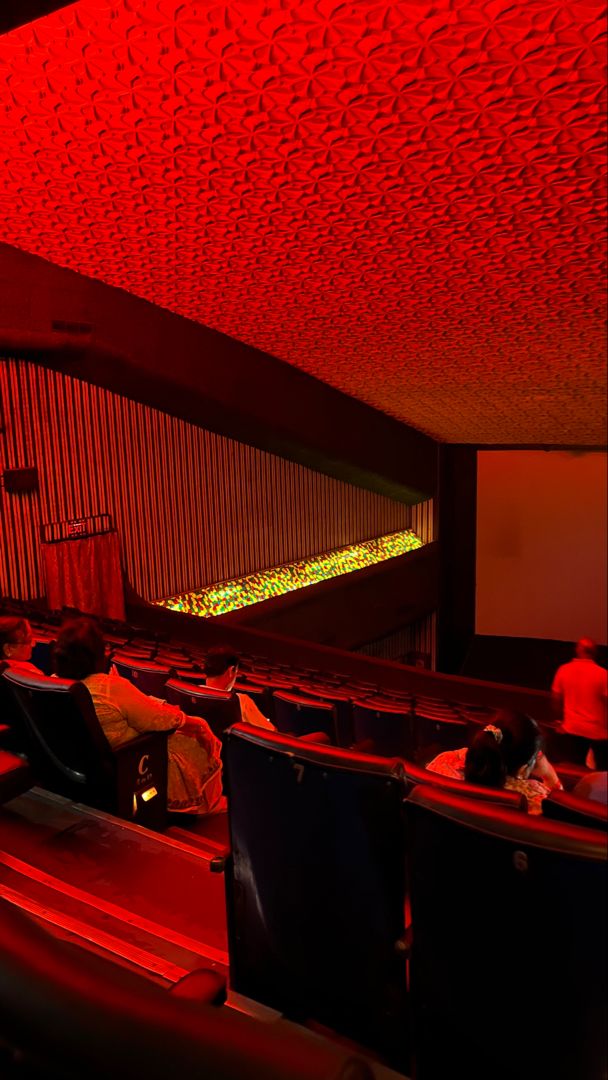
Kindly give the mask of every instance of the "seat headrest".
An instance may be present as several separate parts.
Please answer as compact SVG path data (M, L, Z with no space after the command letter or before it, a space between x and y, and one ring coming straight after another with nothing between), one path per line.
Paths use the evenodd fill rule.
M598 861L606 862L608 858L605 835L597 830L545 820L542 816L533 816L511 811L484 801L455 795L430 786L418 785L408 796L407 803L474 830L505 840Z
M38 675L33 673L20 671L9 666L2 671L2 678L12 685L26 689L39 690L45 690L58 693L64 693L70 689L74 684L74 680L62 679L55 677L50 677L41 673Z
M322 744L313 743L244 723L237 723L226 733L226 743L229 753L231 745L239 742L251 744L265 750L284 754L289 757L328 768L340 768L392 776L400 780L405 777L401 760L363 754Z

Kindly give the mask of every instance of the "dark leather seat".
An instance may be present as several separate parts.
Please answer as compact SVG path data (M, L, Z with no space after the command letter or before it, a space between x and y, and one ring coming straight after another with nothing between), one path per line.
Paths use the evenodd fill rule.
M275 690L272 695L274 706L273 713L275 725L279 731L299 736L311 734L315 732L322 732L331 738L334 744L337 740L336 723L336 711L332 703L298 694Z
M51 936L31 919L2 901L0 905L0 1055L8 1048L21 1065L8 1076L27 1076L28 1080L108 1080L133 1080L134 1075L154 1080L182 1077L191 1080L350 1080L374 1080L373 1068L349 1051L299 1031L282 1022L263 1023L235 1011L204 1003L212 999L216 980L201 978L206 973L192 973L171 994L136 974Z
M471 784L433 772L408 760L403 760L402 764L406 778L412 788L418 784L430 785L458 797L468 797L499 805L505 808L527 811L527 801L524 795L518 792L492 788Z
M34 782L33 774L29 763L21 757L0 748L0 804L3 804L20 795L33 786Z
M411 709L406 706L392 705L386 702L369 698L355 701L352 706L353 720L353 741L356 746L369 744L373 753L391 757L413 757L414 749Z
M111 661L119 675L133 683L143 693L165 699L165 685L170 677L172 670L168 667L163 667L153 661L135 660L114 655Z
M226 875L231 983L233 989L297 1018L310 1017L387 1055L396 1065L405 1066L407 1046L405 955L401 947L404 931L405 869L403 814L404 783L401 763L314 744L239 723L225 734L225 765L233 859Z
M57 793L152 828L162 829L166 823L167 761L167 732L153 732L144 734L112 750L97 719L89 691L83 683L22 673L7 667L0 676L14 703L16 738L29 760L36 783Z
M184 713L204 719L209 725L216 737L222 739L227 728L240 721L241 717L240 703L236 693L194 685L178 680L169 680L164 689L164 695L168 702L181 708ZM200 680L205 676L199 675Z
M606 834L512 812L479 801L458 797L428 786L418 786L410 795L406 804L412 873L410 880L413 941L410 977L417 1080L433 1080L445 1076L462 1076L470 1080L536 1080L542 1075L557 1080L596 1080L606 1074Z
M566 791L554 791L543 803L543 816L550 819L590 828L608 830L608 809L606 805L590 799L580 798Z
M468 723L461 719L456 709L447 702L417 697L414 704L413 727L413 735L415 746L415 759L418 764L425 765L440 752L456 749L468 745L469 737Z

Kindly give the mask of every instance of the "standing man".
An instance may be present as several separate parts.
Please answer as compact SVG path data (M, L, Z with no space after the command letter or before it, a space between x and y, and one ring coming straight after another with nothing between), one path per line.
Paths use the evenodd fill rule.
M563 731L576 737L576 756L579 763L585 762L589 748L593 750L596 770L607 769L608 727L608 672L595 662L596 646L592 639L582 638L577 644L574 659L558 668L552 684L552 693L558 714L563 718Z

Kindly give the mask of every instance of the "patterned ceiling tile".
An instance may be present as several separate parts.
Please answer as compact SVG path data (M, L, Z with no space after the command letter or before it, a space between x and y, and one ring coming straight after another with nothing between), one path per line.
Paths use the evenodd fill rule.
M599 443L605 441L605 10L596 0L415 0L392 2L321 0L231 0L82 0L77 4L0 38L0 239L116 286L256 346L443 440L491 443Z

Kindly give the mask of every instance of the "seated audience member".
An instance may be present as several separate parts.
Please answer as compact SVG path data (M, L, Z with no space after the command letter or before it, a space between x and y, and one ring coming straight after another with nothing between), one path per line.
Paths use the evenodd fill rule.
M231 692L238 676L239 658L234 651L222 646L217 646L208 650L205 660L204 669L206 679L205 687ZM240 703L242 720L249 724L270 730L275 731L275 727L261 712L250 696L238 691L237 695Z
M168 808L172 811L205 814L223 809L220 751L222 746L203 719L187 717L179 708L144 694L128 681L117 674L105 674L105 642L92 619L78 618L65 624L59 633L54 654L56 673L61 678L81 680L90 692L98 720L111 746L117 746L147 731L168 730Z
M38 675L43 673L31 661L33 645L33 636L31 627L27 619L16 617L1 617L0 622L0 659L8 663L10 667L23 672Z
M583 638L577 643L574 659L558 668L552 684L552 691L556 712L562 720L562 730L575 738L573 757L580 764L586 764L589 750L593 752L594 768L605 771L608 766L608 671L595 662L596 646L591 639Z
M205 657L204 670L206 678L205 686L211 689L231 691L238 676L239 662L238 654L223 645L210 648ZM275 725L263 715L251 697L245 693L238 691L237 695L241 709L241 718L243 722L272 731L277 731ZM302 741L315 743L326 744L331 742L329 737L324 731L318 731L299 736Z
M608 805L608 772L604 771L600 772L590 772L579 781L573 790L572 794L580 798L588 799L599 802L605 805Z
M441 753L426 766L429 770L454 778L463 779L472 784L521 792L526 796L529 814L538 814L542 813L542 801L553 790L562 786L555 771L541 750L541 733L535 721L527 715L504 710L497 713L493 723L489 724L475 735L469 748Z

